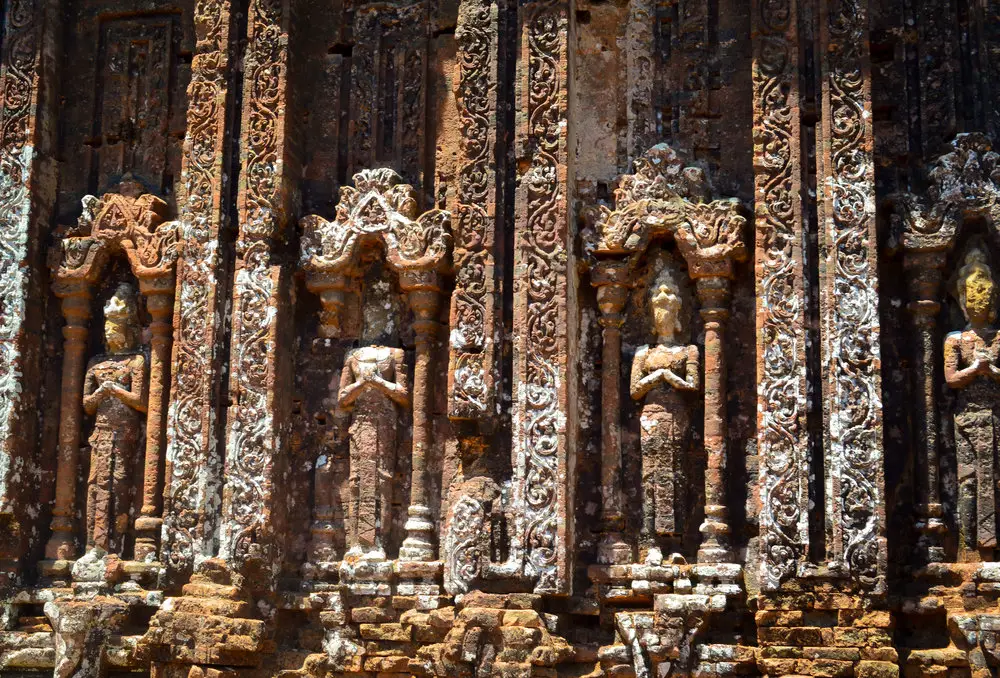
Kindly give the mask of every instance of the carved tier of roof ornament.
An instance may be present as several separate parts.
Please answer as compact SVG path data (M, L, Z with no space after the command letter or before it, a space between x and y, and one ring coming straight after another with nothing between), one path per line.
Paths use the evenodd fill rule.
M747 253L744 237L747 221L743 204L736 198L714 199L711 185L704 171L699 167L687 166L677 152L665 144L657 144L635 161L634 174L621 176L614 194L614 210L600 204L589 211L590 229L584 234L584 246L587 253L597 259L630 257L645 251L651 240L668 235L673 237L689 265L693 277L731 275L731 262L746 259Z
M930 182L926 197L908 193L898 193L890 196L889 203L892 210L893 235L902 249L912 252L949 250L953 245L961 224L967 218L986 218L995 224L1000 223L997 219L1000 208L1000 155L992 150L992 144L986 135L978 133L958 134L951 142L951 150L931 163L928 172Z
M130 179L124 179L116 192L109 192L100 197L88 195L82 199L83 210L76 226L69 229L56 243L52 264L57 284L92 283L97 280L109 258L119 253L125 254L133 272L145 289L149 286L172 288L175 268L178 255L180 227L179 222L165 220L168 205L157 196L143 192L142 184Z
M451 246L450 213L439 209L419 213L415 188L402 182L402 178L391 168L361 170L353 178L354 186L342 186L335 220L329 221L317 215L310 215L301 219L302 232L300 266L308 273L338 276L357 273L364 260L365 252L377 247L383 249L388 263L397 273L431 271L438 271L448 266Z

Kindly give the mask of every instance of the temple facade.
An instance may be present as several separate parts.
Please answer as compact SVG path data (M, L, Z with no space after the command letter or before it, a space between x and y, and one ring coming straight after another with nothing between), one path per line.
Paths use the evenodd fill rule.
M1000 675L1000 180L1000 1L975 0L5 0L0 31L0 678L724 678L987 678Z

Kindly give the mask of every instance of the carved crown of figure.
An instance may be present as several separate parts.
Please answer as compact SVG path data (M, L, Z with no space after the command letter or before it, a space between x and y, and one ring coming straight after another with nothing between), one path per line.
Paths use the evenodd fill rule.
M978 246L974 245L969 249L964 258L963 264L957 273L955 283L955 294L967 320L971 320L970 315L970 306L986 313L988 323L993 323L996 318L996 293L993 272L989 264L986 253Z
M958 134L951 142L951 151L933 161L928 170L929 185L926 199L912 193L897 193L887 198L890 207L894 242L907 251L920 252L948 250L953 246L963 220L972 217L987 217L996 226L1000 204L1000 155L993 151L989 138L979 133Z
M731 262L745 259L747 255L744 236L747 220L739 199L712 199L712 188L703 169L686 165L677 153L666 144L657 144L635 161L635 173L620 177L614 195L614 210L600 204L584 214L590 223L584 235L584 247L587 254L596 258L629 256L644 252L653 238L670 235L675 239L690 268L692 277L731 276Z
M342 186L334 222L315 215L305 216L300 222L303 230L299 262L306 272L329 274L351 274L361 265L363 252L376 246L384 249L386 260L397 272L412 271L437 271L447 265L451 246L450 212L435 209L419 214L416 189L402 182L402 178L389 167L360 171L353 178L354 186Z
M105 330L106 335L117 333L123 338L126 349L134 346L137 340L136 333L139 324L138 315L138 309L135 289L127 283L122 283L117 287L115 292L104 306Z
M121 183L117 192L107 193L99 198L88 194L82 200L82 213L75 227L70 229L57 243L53 263L57 283L71 283L75 281L94 282L100 274L110 255L124 251L135 276L145 285L171 287L178 252L179 222L165 222L167 204L155 195L143 193L142 185L127 176Z

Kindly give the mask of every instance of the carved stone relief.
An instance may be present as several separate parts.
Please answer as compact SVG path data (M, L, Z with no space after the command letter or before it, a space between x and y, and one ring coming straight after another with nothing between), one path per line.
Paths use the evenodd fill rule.
M428 495L427 460L431 439L429 411L433 352L438 332L437 316L441 301L441 275L449 266L451 250L450 214L439 209L418 214L416 192L389 168L357 172L352 186L343 186L334 222L313 215L303 218L300 265L306 273L308 288L319 295L322 305L320 336L337 339L342 333L345 307L360 298L358 283L371 256L384 252L385 261L396 275L413 313L416 348L412 392L402 349L366 344L348 354L341 372L338 407L351 411L351 505L348 517L350 549L346 555L385 558L384 535L378 535L390 522L391 481L397 453L396 408L408 408L412 399L413 435L411 462L410 506L400 558L409 561L434 561L434 524Z
M179 228L178 222L165 222L166 202L143 191L141 184L126 179L117 192L83 198L83 212L76 227L69 230L52 252L54 291L61 300L66 326L60 418L60 449L52 536L45 552L50 559L71 559L76 555L74 517L76 511L75 480L82 429L81 408L97 417L91 440L92 460L87 506L89 546L120 549L127 516L128 467L143 448L142 508L135 524L137 535L135 554L136 560L155 560L160 519L158 498L162 490L164 422L168 392L175 273ZM127 291L111 299L105 309L107 347L111 355L88 366L85 361L91 298L111 258L123 255L139 284L151 322L148 396L145 359L137 354L123 361L113 355L135 349L135 301ZM141 416L145 409L145 440L140 442Z

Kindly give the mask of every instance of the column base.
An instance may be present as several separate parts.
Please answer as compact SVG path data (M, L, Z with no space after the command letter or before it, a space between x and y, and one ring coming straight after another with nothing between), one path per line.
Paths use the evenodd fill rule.
M399 555L401 561L420 562L434 561L434 551L433 538L434 526L430 519L432 513L428 507L420 505L411 505L408 510L409 517L405 526L407 535L401 547Z
M52 561L61 560L74 560L76 556L76 545L73 536L72 524L67 520L56 517L53 521L52 527L53 533L46 545L45 552L45 558Z
M945 558L944 548L942 544L943 536L946 531L946 526L942 519L943 509L942 504L922 504L917 506L918 517L914 526L919 534L918 541L918 548L926 563L935 563L944 562Z
M727 509L723 506L706 506L706 519L699 528L703 538L697 554L697 563L724 563L733 562L733 555L729 545L730 528L725 520Z
M630 544L626 542L620 532L608 532L602 539L598 546L598 562L601 564L627 564L632 562L633 558L633 550Z
M151 562L157 559L162 519L158 517L146 516L140 516L135 522L135 527L137 534L134 550L134 560L144 562Z

